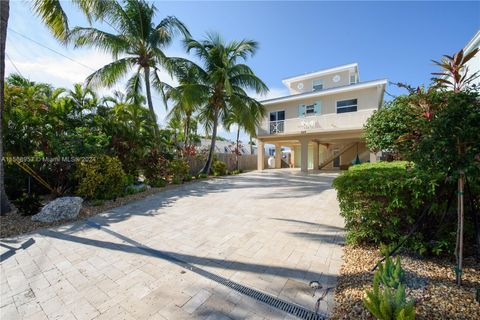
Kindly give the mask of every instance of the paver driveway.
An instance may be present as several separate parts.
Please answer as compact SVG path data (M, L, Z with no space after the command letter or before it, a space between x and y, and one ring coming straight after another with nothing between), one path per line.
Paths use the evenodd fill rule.
M335 192L330 185L336 174L324 173L303 176L297 171L285 169L251 173L190 184L157 194L79 223L41 230L35 233L11 239L3 239L0 253L5 259L1 263L1 319L206 319L282 319L295 317L248 296L256 292L262 292L278 299L314 310L318 299L327 293L317 307L320 312L326 312L332 300L331 290L324 290L335 285L335 277L341 265L343 234ZM314 296L309 281L319 281L323 288L317 290ZM27 241L32 245L14 252L4 246L18 247Z

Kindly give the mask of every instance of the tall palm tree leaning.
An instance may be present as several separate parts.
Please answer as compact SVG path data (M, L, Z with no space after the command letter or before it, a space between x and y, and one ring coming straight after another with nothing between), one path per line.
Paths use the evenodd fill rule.
M5 191L3 157L3 123L4 101L5 69L5 52L9 14L9 0L1 0L0 3L0 216L12 210ZM61 0L33 0L31 2L33 11L41 18L44 23L51 31L55 38L65 43L66 37L69 29L68 24L68 19L62 7ZM113 0L72 0L72 3L78 7L85 15L89 21L100 19Z
M207 160L201 172L207 174L210 172L216 140L217 130L219 119L225 117L232 109L234 104L243 105L248 105L256 102L254 99L248 96L246 90L252 89L259 94L265 94L268 90L267 86L254 73L246 64L238 62L246 60L255 53L258 47L257 42L251 40L233 41L227 43L216 33L209 33L204 40L200 41L189 39L186 40L186 47L188 52L193 51L196 55L204 64L204 69L196 65L202 80L197 86L197 90L203 92L202 97L207 97L203 107L209 111L206 113L211 115L213 124L210 147Z
M111 3L103 18L118 34L114 34L91 27L75 27L68 36L68 40L73 42L76 47L94 47L112 54L115 61L103 67L86 78L87 85L91 87L111 87L132 70L137 69L127 82L127 93L140 93L142 89L142 78L144 83L149 110L153 121L157 125L157 120L153 106L151 91L151 77L153 86L163 95L162 82L159 75L160 67L169 68L169 58L162 52L172 41L176 34L181 33L186 37L190 36L186 26L176 18L171 16L167 17L155 25L153 21L157 11L155 6L143 0L126 0L124 7L116 2ZM155 133L158 138L158 126L155 126Z

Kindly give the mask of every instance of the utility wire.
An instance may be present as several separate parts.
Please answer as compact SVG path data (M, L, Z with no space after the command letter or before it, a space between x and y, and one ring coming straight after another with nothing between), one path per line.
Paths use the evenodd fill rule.
M62 53L43 44L9 27L8 26L8 30L9 30L16 34L40 46L57 54L88 69L92 71L96 71L95 69L89 66L70 57ZM163 99L153 94L152 93L152 97L155 98L163 104ZM9 59L12 63L17 71L21 74L17 67L14 64L12 60L8 57ZM116 29L108 23L112 28Z
M8 54L8 53L5 52L6 56L13 66L14 68L18 73L19 74L23 77L23 75L18 68L14 62Z
M26 39L31 41L42 47L55 53L65 58L82 66L92 71L96 71L96 70L68 56L59 52L56 50L46 46L43 44L21 33L16 31L13 29L9 27L7 29L21 36Z

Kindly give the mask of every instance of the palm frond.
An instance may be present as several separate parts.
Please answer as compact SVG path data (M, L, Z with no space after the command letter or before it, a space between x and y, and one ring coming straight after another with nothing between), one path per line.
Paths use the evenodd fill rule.
M85 46L90 47L94 47L104 51L105 52L112 54L115 59L118 59L119 54L124 53L131 49L131 45L128 40L128 39L121 35L116 35L109 33L93 28L88 28L76 27L68 34L68 40L73 42L75 47L76 48Z
M103 67L87 77L86 84L88 87L95 88L100 86L111 87L129 71L136 62L136 58L122 58L111 63Z

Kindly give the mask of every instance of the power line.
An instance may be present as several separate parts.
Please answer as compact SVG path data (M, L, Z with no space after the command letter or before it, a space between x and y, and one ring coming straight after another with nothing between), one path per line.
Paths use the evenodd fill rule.
M69 57L66 55L61 53L56 50L46 46L43 44L21 33L16 31L13 29L9 27L8 28L9 30L21 36L26 39L35 43L40 46L57 54L65 58L82 66L92 71L96 71L96 70L74 59Z
M7 29L34 43L61 56L86 68L92 71L96 71L95 69L68 56L37 41L15 30L10 27ZM152 94L152 98L154 98L161 102L163 105L163 101L164 100L159 97ZM14 67L17 71L21 74L20 72L8 55L7 56ZM110 26L116 30L114 27L109 24Z
M23 77L22 73L20 71L16 65L8 54L8 53L5 52L6 56L13 66L14 68L18 73L19 74Z

